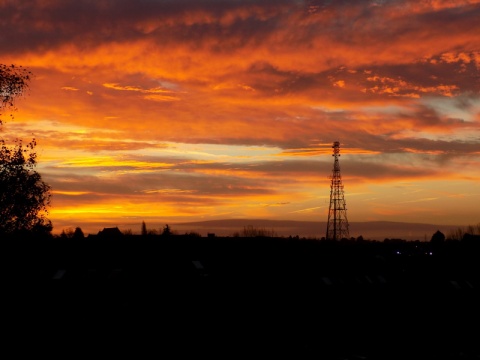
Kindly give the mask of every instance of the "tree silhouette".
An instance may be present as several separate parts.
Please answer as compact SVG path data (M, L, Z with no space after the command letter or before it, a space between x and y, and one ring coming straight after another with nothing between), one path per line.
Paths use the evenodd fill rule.
M46 217L51 198L50 186L42 181L41 175L35 171L36 161L36 154L33 150L35 146L35 140L31 141L25 148L20 140L13 148L7 146L2 138L0 150L0 232L7 233L11 233L23 230L38 232L49 232L53 229L51 223Z
M161 235L164 236L168 236L172 235L172 232L169 225L167 223L164 227Z
M15 110L15 99L19 96L23 95L28 86L32 73L26 69L20 66L0 64L0 110ZM0 117L0 126L3 123ZM9 116L13 117L13 113ZM0 111L0 116L3 114Z
M124 231L123 229L123 234L127 236L132 236L133 234L133 230L131 229L125 229Z
M60 238L64 239L68 239L72 238L74 233L74 229L72 228L66 228L68 229L63 229L60 235Z
M21 231L26 231L38 233L50 233L52 229L52 224L46 217L51 198L50 186L43 181L40 174L35 171L36 163L36 153L34 149L36 145L35 138L25 146L18 138L13 145L9 146L4 139L0 139L0 233L15 233ZM23 94L28 85L31 73L23 68L12 65L8 66L0 64L0 110L15 110L15 98Z
M264 228L257 228L251 225L249 225L244 227L243 231L241 233L237 232L236 232L232 235L235 237L273 237L277 236L276 232L272 229L273 230L268 230Z
M81 228L80 227L76 227L74 232L73 235L73 239L84 239L85 237L85 236Z
M445 241L445 235L441 232L438 229L432 236L430 241L432 245L439 246L437 245L442 245Z

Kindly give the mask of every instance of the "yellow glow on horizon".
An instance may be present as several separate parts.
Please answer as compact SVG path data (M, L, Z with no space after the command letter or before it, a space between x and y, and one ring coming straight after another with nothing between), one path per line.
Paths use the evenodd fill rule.
M324 155L331 155L332 151L331 146L329 147L324 147L316 149L312 148L294 149L291 150L289 149L277 154L277 156L290 156L294 157L299 156L309 156L316 157ZM366 149L357 148L341 147L341 155L344 154L356 155L360 154L371 155L381 154L381 151L374 151Z
M53 189L52 194L64 195L73 196L77 196L89 194L92 192L82 191L64 191L54 190Z
M172 216L182 216L183 212L179 212L176 207L168 204L164 205L160 204L142 203L135 204L129 203L121 203L120 205L116 202L114 203L105 203L81 205L70 207L55 207L49 211L51 216L60 219L65 218L69 218L73 215L78 218L87 219L93 215L97 217L102 217L108 219L114 217L122 217L134 215L137 216L158 216L160 217L165 215Z
M167 169L173 166L171 165L173 164L156 162L156 163L138 161L134 160L124 160L115 157L105 156L98 156L94 157L79 157L74 159L64 160L56 165L58 167L132 167L144 169L161 168Z
M192 190L174 189L160 189L156 190L146 190L142 191L143 193L150 194L156 194L154 193L161 194L180 194L185 193L187 194L196 192L194 191L196 190Z

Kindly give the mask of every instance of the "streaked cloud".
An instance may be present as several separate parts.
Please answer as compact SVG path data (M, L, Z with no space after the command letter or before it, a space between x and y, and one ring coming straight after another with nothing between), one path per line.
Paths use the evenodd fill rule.
M14 121L5 121L2 136L38 139L39 168L54 190L54 202L51 214L56 232L69 222L71 227L88 222L88 214L95 214L97 222L147 218L151 221L212 219L224 216L322 220L328 206L329 176L332 169L331 144L338 139L342 145L341 165L347 194L364 194L348 197L350 220L409 220L423 216L431 223L476 223L470 205L459 209L452 203L458 194L478 194L480 121L480 1L452 0L419 1L393 0L337 1L143 0L91 1L39 0L24 2L1 0L0 10L5 20L0 23L0 53L3 62L27 66L34 74L27 97L19 99ZM407 200L396 185L413 182L432 193L409 193ZM415 201L425 207L411 209Z

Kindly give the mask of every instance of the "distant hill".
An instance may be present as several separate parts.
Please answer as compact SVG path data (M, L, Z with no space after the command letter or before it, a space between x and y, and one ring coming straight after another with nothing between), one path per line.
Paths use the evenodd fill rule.
M250 227L272 231L278 236L284 237L295 236L310 238L320 238L326 235L326 222L282 220L244 219L225 219L223 220L212 220L206 221L177 223L171 224L172 230L179 234L183 234L189 232L196 232L203 236L207 236L208 233L213 233L217 236L233 236L234 232L241 233L245 227ZM453 230L464 227L460 226L428 224L420 223L391 222L387 221L375 221L373 222L349 222L350 237L356 237L361 236L365 239L375 240L394 239L429 241L434 233L438 230L447 235Z

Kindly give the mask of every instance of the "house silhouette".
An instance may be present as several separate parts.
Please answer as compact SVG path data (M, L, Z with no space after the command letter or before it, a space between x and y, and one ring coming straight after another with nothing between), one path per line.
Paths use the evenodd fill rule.
M114 227L110 228L105 228L102 230L98 232L97 236L104 238L110 238L108 239L117 238L123 237L123 233L120 231L118 227Z

